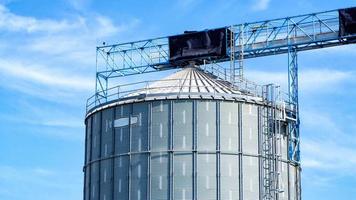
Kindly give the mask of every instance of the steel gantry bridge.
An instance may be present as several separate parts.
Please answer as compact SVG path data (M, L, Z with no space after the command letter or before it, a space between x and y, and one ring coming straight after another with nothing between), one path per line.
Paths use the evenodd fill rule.
M288 101L290 108L286 118L291 121L288 126L290 139L289 150L289 158L297 163L300 161L299 148L299 118L298 95L298 52L303 51L335 46L350 44L355 42L356 32L353 32L355 27L352 21L356 16L351 14L356 10L353 8L348 8L315 13L249 23L245 23L223 27L221 28L226 31L226 56L214 57L207 56L199 59L191 59L199 65L211 64L228 63L227 67L223 67L222 72L216 75L220 78L228 81L237 88L244 79L243 74L243 60L252 58L282 54L287 54L288 82ZM87 104L87 108L107 102L110 95L108 91L110 91L111 87L110 81L115 78L179 68L190 62L189 59L184 62L173 62L170 58L170 53L169 39L175 36L166 36L157 38L110 45L105 45L97 47L97 57L96 90L95 95L88 100ZM347 23L341 14L346 11L349 16ZM353 26L353 28L347 27L344 26Z

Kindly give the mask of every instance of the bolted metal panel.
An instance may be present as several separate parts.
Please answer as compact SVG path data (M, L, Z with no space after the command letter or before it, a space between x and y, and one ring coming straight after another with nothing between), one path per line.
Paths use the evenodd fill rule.
M91 175L90 180L91 178L90 185L90 200L99 200L99 164L100 163L96 162L91 165Z
M174 156L174 176L173 174L174 182L174 199L178 199L180 200L187 199L192 199L193 195L193 158L191 153L176 153Z
M281 167L281 171L280 184L280 188L281 192L278 196L280 200L288 200L288 168L288 163L282 162Z
M260 170L263 166L259 159L259 134L258 127L260 122L257 110L258 106L254 104L242 104L235 102L212 100L164 100L120 105L113 108L104 109L89 116L86 120L86 164L84 168L85 177L84 200L161 200L166 199L177 200L214 200L261 199L261 178ZM299 175L300 171L296 170L297 166L288 163L287 156L287 136L282 135L280 145L277 149L277 153L281 153L281 161L278 168L280 174L278 199L298 200ZM115 125L114 120L126 118ZM281 134L285 132L282 127Z
M151 199L160 200L165 200L169 199L169 158L168 153L153 153L155 154L151 154Z
M84 200L89 200L90 198L90 166L87 166L85 169L84 174L85 178L84 176Z
M192 101L174 101L173 112L173 139L174 143L173 145L175 150L192 150L193 146L193 105Z
M113 151L113 140L112 142L113 135L112 137L113 131L113 114L112 116L113 109L107 109L102 112L101 127L102 132L101 135L101 157L105 157L104 158L112 155Z
M197 181L197 191L198 199L201 200L215 200L216 198L217 191L216 176L216 155L214 154L202 153L203 154L198 154L197 163L197 170L198 174Z
M86 153L85 162L87 163L91 161L91 155L92 147L91 149L92 127L92 117L89 117L86 121L86 138L85 151L86 149L85 155Z
M129 152L130 137L129 130L130 129L129 126L125 126L121 127L115 128L115 135L116 133L115 140L115 154L120 154ZM131 111L131 105L123 105L116 107L115 119L126 118L128 118L130 115Z
M148 162L148 158L147 154L135 154L131 156L131 176L129 180L130 182L130 199L143 200L145 200L147 196L147 192L148 176L147 172Z
M281 159L286 160L288 159L288 137L287 135L283 135L281 138Z
M169 147L169 118L170 120L169 113L169 101L156 101L152 103L152 140L152 150L167 150Z
M202 150L206 151L210 150L216 150L216 101L197 101L197 144L198 150Z
M296 185L297 187L297 181L296 176L297 176L296 172L296 167L292 165L289 165L289 185L290 199L297 199L297 190Z
M91 145L92 127L91 122L92 124L92 117L88 117L86 121L86 136L85 143L85 164L89 162L91 159ZM90 198L90 166L84 166L84 188L84 200L89 200Z
M239 176L238 163L239 161L238 156L234 155L228 155L222 154L221 157L221 199L224 200L238 200L239 198Z
M257 110L257 106L250 104L242 104L242 145L243 153L255 155L259 154L258 153L258 123Z
M174 101L173 108L173 147L175 151L173 159L174 160L173 165L174 170L173 173L173 195L174 199L193 199L193 158L192 154L193 144L193 101Z
M120 156L115 158L114 163L114 170L118 173L114 173L114 198L112 199L128 200L129 198L129 175L128 177L129 171L129 156Z
M233 152L237 153L238 151L238 105L237 103L229 102L221 102L220 105L220 148L222 151Z
M91 143L92 148L92 152L91 161L95 160L100 158L100 149L101 151L100 144L100 139L101 135L100 132L101 124L100 122L101 112L97 113L95 113L93 117L92 126L92 145Z
M137 103L132 108L132 112L131 117L133 118L137 118L137 122L135 123L132 122L131 129L132 130L131 137L131 152L135 152L146 151L148 150L148 104L146 103Z
M246 200L252 200L259 199L259 173L258 158L256 157L248 156L244 156L242 160L243 162L243 199Z
M112 164L111 160L103 160L102 162L101 160L100 175L100 200L108 200L112 199L112 179L113 181L112 172Z

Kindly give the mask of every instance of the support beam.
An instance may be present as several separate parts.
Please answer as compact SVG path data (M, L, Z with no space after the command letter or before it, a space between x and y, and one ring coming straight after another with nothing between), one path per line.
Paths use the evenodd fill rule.
M291 107L290 115L290 117L295 120L290 120L290 123L288 123L289 137L289 154L290 160L292 160L296 162L300 162L299 139L299 114L298 91L298 62L297 49L295 48L290 48L288 52L288 87L289 103Z

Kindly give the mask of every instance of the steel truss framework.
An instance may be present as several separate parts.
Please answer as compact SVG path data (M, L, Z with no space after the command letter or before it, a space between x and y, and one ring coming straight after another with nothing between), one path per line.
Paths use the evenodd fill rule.
M237 80L242 78L243 74L243 59L288 53L288 74L289 102L295 109L289 116L294 122L292 127L290 127L290 132L293 136L294 146L290 148L290 155L295 161L299 161L299 139L298 96L298 81L297 52L301 51L348 44L348 37L354 36L342 37L339 36L339 15L338 10L329 11L309 14L271 20L240 24L227 27L233 34L229 35L228 53L229 57L212 61L215 63L226 62L230 61L230 72L229 81L237 85ZM105 103L110 79L121 77L178 68L169 63L169 55L168 36L152 39L97 47L97 60L96 87L95 98L96 104ZM219 78L226 79L226 75Z
M288 53L288 102L291 109L286 114L286 119L289 121L288 126L290 142L289 149L289 159L298 163L300 162L299 147L299 118L298 95L298 71L297 52L302 51L342 45L350 43L348 39L356 35L344 36L339 36L339 13L337 9L329 11L256 22L240 24L224 27L233 33L227 35L227 57L213 60L206 58L207 63L217 63L230 62L229 76L226 75L226 68L224 69L225 73L216 74L222 79L229 81L237 86L239 80L243 80L243 59L246 59ZM182 66L175 66L170 64L169 59L169 50L168 37L162 37L158 38L118 44L108 45L97 47L97 56L96 91L92 98L95 98L95 106L107 101L107 92L110 85L109 81L114 78L147 73L178 68Z

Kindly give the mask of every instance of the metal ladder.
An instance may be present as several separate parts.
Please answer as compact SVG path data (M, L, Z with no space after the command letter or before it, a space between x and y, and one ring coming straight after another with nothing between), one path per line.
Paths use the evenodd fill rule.
M279 184L280 171L279 173L281 155L277 148L277 143L281 144L280 129L280 122L277 116L278 109L277 100L275 94L276 87L272 84L267 84L269 85L264 86L262 92L263 98L266 104L262 109L261 116L262 114L262 155L263 195L263 200L271 200L278 199L278 195L281 191L279 188L280 182Z
M239 26L239 30L235 30L235 28L231 27L230 30L230 60L231 78L230 82L235 86L239 87L239 83L243 82L243 75L244 55L244 27L243 25ZM236 61L236 42L238 38L238 46L240 47L238 55L238 59ZM234 32L238 32L237 36L237 39L236 39L236 33Z

